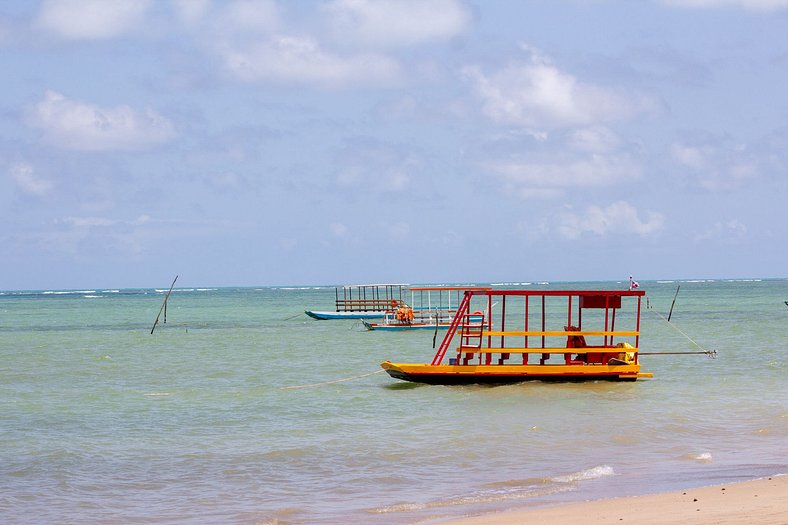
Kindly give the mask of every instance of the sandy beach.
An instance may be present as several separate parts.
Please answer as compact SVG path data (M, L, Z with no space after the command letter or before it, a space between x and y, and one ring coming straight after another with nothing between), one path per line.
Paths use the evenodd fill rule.
M788 476L775 476L750 481L690 489L669 493L600 500L522 510L516 510L448 521L449 525L520 525L536 523L543 525L561 525L569 523L581 523L585 525L596 525L626 523L642 525L743 525L788 525Z

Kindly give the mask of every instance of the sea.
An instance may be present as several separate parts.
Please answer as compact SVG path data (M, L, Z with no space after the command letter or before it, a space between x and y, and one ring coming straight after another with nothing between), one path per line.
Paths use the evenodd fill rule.
M393 333L366 331L359 321L318 321L305 316L305 309L333 310L335 286L217 288L175 287L154 332L150 333L168 289L91 289L0 292L0 521L4 524L433 524L456 518L509 509L678 490L788 473L788 279L639 281L645 293L639 349L644 352L717 352L716 359L703 354L641 356L642 369L654 377L633 382L543 383L476 386L427 386L395 380L380 370L380 362L429 362L434 353L431 330ZM627 289L626 282L490 283L497 289Z

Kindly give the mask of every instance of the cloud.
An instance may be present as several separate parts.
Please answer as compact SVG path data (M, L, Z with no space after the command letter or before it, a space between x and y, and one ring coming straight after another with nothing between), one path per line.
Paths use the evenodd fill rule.
M567 163L518 160L489 163L483 166L502 180L507 187L524 198L553 198L564 194L567 190L609 186L626 181L631 181L640 177L640 168L625 156L603 155L593 155L587 158L581 158Z
M64 224L79 228L100 227L116 226L120 221L99 217L66 217L64 218L55 220L55 224Z
M585 214L581 215L567 213L562 216L558 228L559 234L568 239L577 239L587 232L602 236L612 234L625 234L645 236L658 232L663 228L664 218L661 214L650 212L645 222L639 219L637 209L624 201L618 201L605 208L591 206L587 208Z
M364 53L345 56L324 50L315 40L305 37L280 36L238 49L226 48L222 52L226 68L235 76L241 80L250 82L265 81L333 88L349 86L383 86L400 84L403 78L400 66L396 61L387 56L373 53Z
M9 174L20 189L26 193L37 196L43 196L49 193L53 187L53 182L36 176L33 167L26 163L20 163L10 166Z
M217 20L218 27L223 28L225 33L249 32L254 34L267 33L274 33L282 24L280 9L276 2L272 0L237 0L228 4L225 9L220 15Z
M45 138L54 145L66 149L85 151L138 150L169 140L175 135L172 123L151 109L137 111L125 105L112 108L104 108L68 99L59 93L48 90L43 100L33 107L29 115L29 124L43 130Z
M748 229L744 224L737 220L730 220L725 222L716 222L711 227L695 236L695 241L714 240L721 240L728 241L743 238L747 235Z
M527 46L522 46L528 56L527 60L514 63L488 75L484 74L479 66L466 66L462 71L465 78L472 83L477 95L482 101L484 114L497 123L538 128L560 128L590 125L631 118L641 113L653 110L657 105L650 97L613 88L607 88L580 81L570 74L561 70L539 51Z
M621 141L617 134L607 127L601 126L594 126L586 128L578 129L572 132L570 139L570 143L574 150L596 153L604 153L616 150L620 146Z
M410 225L406 222L401 221L397 221L386 225L387 232L390 238L400 241L406 241L412 238Z
M662 0L662 3L672 7L683 8L691 8L700 9L705 8L712 9L733 7L753 11L769 12L788 9L788 0Z
M784 169L774 165L767 167L762 166L764 159L769 160L777 157L770 147L765 154L758 155L749 146L733 143L725 138L707 137L692 145L677 143L671 144L671 157L680 167L687 168L688 176L692 177L696 185L707 190L713 191L738 189L759 178L766 172L780 172Z
M349 234L349 231L346 225L342 223L335 223L330 223L329 228L333 236L340 238L347 238Z
M145 14L152 1L148 0L46 0L41 6L36 23L40 27L59 36L67 39L84 40L95 40L108 39L120 36L131 31L141 24Z
M680 144L673 144L671 147L671 155L674 161L684 166L698 170L703 169L707 163L708 152L701 148L688 146Z
M412 181L422 173L424 168L424 160L418 152L399 144L392 144L362 138L360 139L349 139L337 156L337 163L339 167L336 178L337 185L345 188L361 190L365 192L400 193L407 191L412 187Z
M210 4L209 0L172 0L172 6L178 20L190 26L194 25L204 19L209 11Z
M456 0L335 0L325 7L325 11L331 18L330 24L338 38L342 40L350 40L370 45L386 47L411 46L430 41L450 39L464 32L470 24L472 14Z

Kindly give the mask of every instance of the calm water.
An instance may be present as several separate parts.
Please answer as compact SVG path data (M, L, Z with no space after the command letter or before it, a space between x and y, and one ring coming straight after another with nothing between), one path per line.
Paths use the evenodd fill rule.
M365 332L356 321L316 321L304 316L303 309L332 309L334 288L176 289L169 301L167 324L149 333L164 296L161 290L83 290L66 293L4 292L0 303L0 523L224 523L243 524L360 523L379 524L420 523L518 506L669 490L788 473L788 307L788 280L641 282L652 308L643 312L642 351L718 350L716 361L703 356L644 356L640 362L656 377L634 383L530 383L493 387L423 386L399 382L378 371L381 360L428 362L433 354L431 332L394 333ZM530 284L529 288L624 288L626 283ZM655 313L666 315L677 286L681 286L670 326Z

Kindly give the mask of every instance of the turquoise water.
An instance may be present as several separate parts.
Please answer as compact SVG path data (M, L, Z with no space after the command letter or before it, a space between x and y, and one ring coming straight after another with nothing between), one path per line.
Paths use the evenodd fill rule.
M294 288L176 289L170 297L167 322L149 333L164 296L164 290L83 290L67 292L3 292L0 302L0 523L232 523L237 524L366 523L373 524L416 523L520 506L679 489L788 472L788 312L787 280L641 282L651 307L643 312L641 351L689 351L717 349L719 356L643 356L641 362L655 377L633 383L527 383L505 386L426 386L399 382L378 371L380 361L428 362L434 354L430 332L365 332L357 321L315 321L302 314L305 309L332 309L334 287ZM623 288L627 283L558 283L527 288ZM681 286L670 325L656 314L667 315L677 285Z

